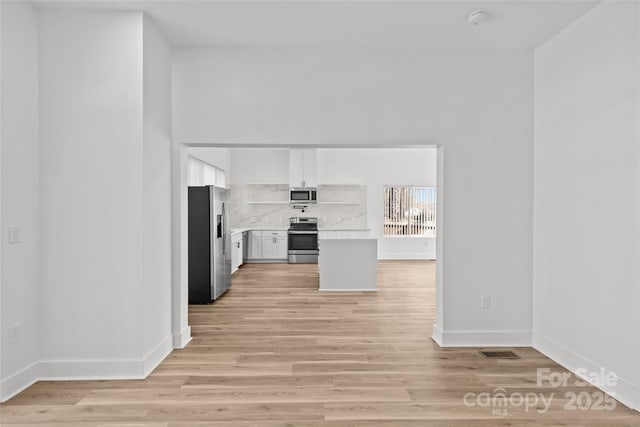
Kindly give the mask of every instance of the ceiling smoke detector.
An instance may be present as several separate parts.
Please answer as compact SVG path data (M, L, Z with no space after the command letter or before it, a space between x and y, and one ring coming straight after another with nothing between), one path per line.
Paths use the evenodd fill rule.
M485 21L487 17L487 13L483 10L477 10L470 12L467 17L468 22L472 25L476 26Z

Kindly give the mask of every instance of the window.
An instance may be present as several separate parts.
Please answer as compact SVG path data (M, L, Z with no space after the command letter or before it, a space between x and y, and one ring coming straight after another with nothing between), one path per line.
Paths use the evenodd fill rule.
M408 236L435 237L436 217L436 196L435 187L401 186L385 186L384 191L384 236Z

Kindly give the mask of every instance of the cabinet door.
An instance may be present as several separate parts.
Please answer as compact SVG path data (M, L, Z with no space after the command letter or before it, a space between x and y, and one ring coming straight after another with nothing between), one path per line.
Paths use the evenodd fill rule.
M236 256L237 263L237 267L241 266L243 263L243 241L241 238L236 245L237 257Z
M231 265L232 269L232 273L234 273L242 263L243 254L242 249L242 239L231 242L232 244L231 252L232 258L232 263Z
M236 271L238 263L237 257L236 242L232 242L231 255L231 272L232 274Z
M290 167L290 185L293 187L303 187L302 183L304 179L303 171L304 169L304 155L303 150L299 149L292 149L289 151L290 161L289 163Z
M252 231L250 235L251 246L250 251L250 258L255 259L261 259L263 256L262 244L262 240L261 233Z
M287 236L277 236L276 238L274 258L279 259L288 259L288 240Z
M309 187L317 187L317 150L313 149L304 149L303 152L303 178L304 186Z
M270 234L262 236L262 259L275 259L275 241L276 237Z
M290 161L290 185L294 187L313 187L317 186L317 149L293 149L289 151Z

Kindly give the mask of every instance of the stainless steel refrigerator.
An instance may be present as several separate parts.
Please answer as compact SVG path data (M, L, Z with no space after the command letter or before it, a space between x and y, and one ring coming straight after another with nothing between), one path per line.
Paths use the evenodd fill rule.
M231 245L228 212L228 190L214 186L188 187L188 269L189 291L189 304L207 304L219 298L231 285Z

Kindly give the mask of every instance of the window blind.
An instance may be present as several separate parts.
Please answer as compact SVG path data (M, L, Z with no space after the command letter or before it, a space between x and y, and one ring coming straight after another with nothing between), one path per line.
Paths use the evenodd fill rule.
M409 186L393 186L389 185L384 187L384 235L391 236L410 236L435 237L436 223L436 196L435 187Z

